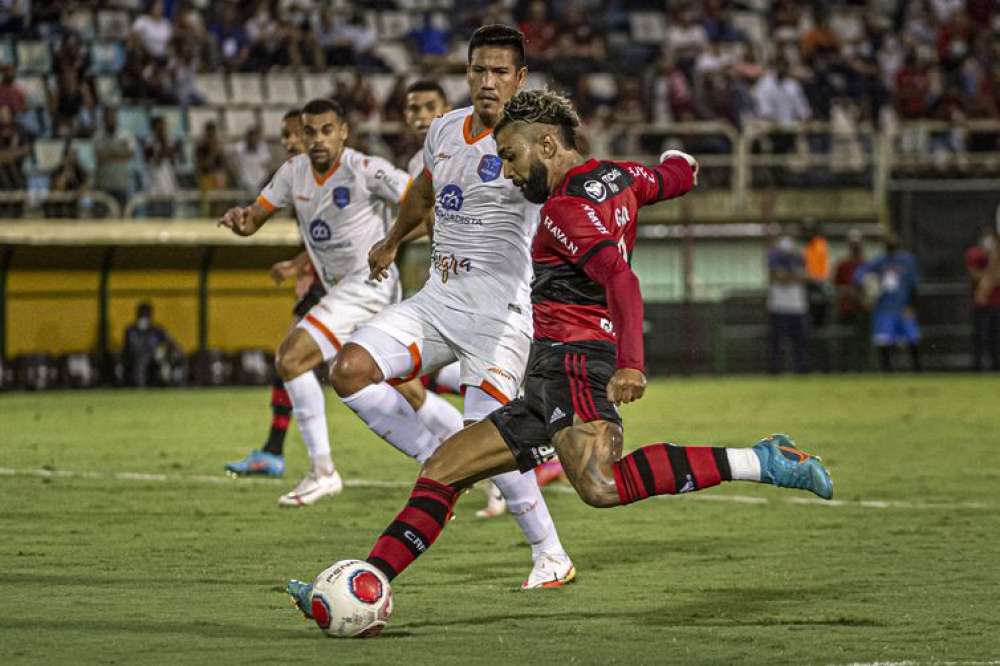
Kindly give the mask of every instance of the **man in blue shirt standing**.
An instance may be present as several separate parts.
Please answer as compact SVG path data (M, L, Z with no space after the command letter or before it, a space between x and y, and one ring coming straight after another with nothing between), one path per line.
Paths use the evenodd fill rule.
M885 253L862 266L855 275L855 282L863 286L866 293L874 297L872 312L873 343L878 350L881 370L893 371L892 361L893 351L896 346L906 345L910 351L913 371L920 371L919 347L920 333L914 310L914 300L919 277L915 258L910 252L900 249L897 237L889 232L885 238Z

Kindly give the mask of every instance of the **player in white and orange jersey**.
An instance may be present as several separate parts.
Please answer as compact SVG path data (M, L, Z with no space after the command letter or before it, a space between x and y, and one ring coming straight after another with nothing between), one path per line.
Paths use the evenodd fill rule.
M302 506L341 491L342 481L331 459L322 388L311 370L332 359L355 328L401 297L397 273L393 267L382 282L369 279L366 250L385 233L384 205L399 203L411 179L382 158L368 156L344 146L349 131L341 105L328 100L313 100L302 109L302 125L307 154L290 158L277 172L252 206L230 209L219 223L243 237L255 233L279 208L293 206L309 257L328 293L303 318L277 348L276 369L284 381L300 431L309 450L312 469L296 487L278 500L282 506ZM425 459L441 440L460 426L460 416L447 402L436 396L426 396L418 383L404 397L393 391L427 431L445 422L448 426L434 435L436 440L420 448L407 444L400 450L419 460ZM419 414L433 408L453 412L452 419L423 419Z
M400 402L383 380L415 377L459 360L465 393L464 416L467 424L480 420L518 394L528 357L531 335L530 242L537 224L538 206L528 203L519 190L503 177L491 131L505 103L525 81L523 34L507 26L492 25L479 28L470 41L467 74L473 106L454 110L431 122L423 150L424 167L402 202L398 218L384 240L373 247L369 258L374 278L392 280L394 259L400 242L423 221L428 210L435 212L431 275L420 293L385 310L357 331L331 367L331 383L347 405L374 430L397 445L434 441L434 435L413 418L392 408ZM533 568L523 588L555 587L573 580L576 570L561 544L534 475L515 471L493 477L532 548Z

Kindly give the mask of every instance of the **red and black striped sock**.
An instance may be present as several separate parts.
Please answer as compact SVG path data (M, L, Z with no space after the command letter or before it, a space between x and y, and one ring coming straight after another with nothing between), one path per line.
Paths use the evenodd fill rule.
M283 455L283 446L291 418L292 408L290 398L281 379L276 377L272 385L271 400L272 418L270 431L266 442L262 450L275 455Z
M433 544L449 519L459 492L452 487L422 476L417 481L408 503L378 539L366 560L385 574L388 579L392 580Z
M654 495L677 494L704 489L732 479L726 448L720 447L686 447L660 443L646 446L632 452L614 464L615 482L622 505L642 500Z

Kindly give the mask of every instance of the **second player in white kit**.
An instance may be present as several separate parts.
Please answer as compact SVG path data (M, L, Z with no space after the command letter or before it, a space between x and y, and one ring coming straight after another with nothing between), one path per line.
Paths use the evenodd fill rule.
M526 77L520 33L504 26L484 26L470 41L468 78L474 106L453 111L432 122L423 151L424 171L415 181L401 205L400 215L385 241L373 247L370 257L374 276L393 280L392 263L399 241L421 221L426 210L432 207L435 215L431 275L418 294L387 309L358 329L332 366L331 381L343 401L375 431L399 447L433 441L434 435L412 418L390 409L397 400L384 388L383 379L414 377L458 360L465 392L464 415L466 423L478 421L517 395L527 363L532 331L530 293L530 245L538 220L538 207L527 202L519 190L502 177L502 166L491 131L504 102L514 94ZM523 588L555 587L572 580L576 573L560 542L534 475L515 472L492 477L532 547L534 567Z

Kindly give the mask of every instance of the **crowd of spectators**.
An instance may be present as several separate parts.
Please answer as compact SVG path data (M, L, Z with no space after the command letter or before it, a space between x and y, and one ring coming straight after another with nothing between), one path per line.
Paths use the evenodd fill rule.
M489 21L516 24L527 37L528 68L545 76L551 85L570 94L606 150L655 153L665 140L662 128L675 121L712 120L740 129L753 119L771 123L765 151L784 154L802 148L798 137L784 130L808 119L879 127L891 120L937 119L955 124L967 119L1000 117L1000 14L996 0L705 0L531 0L434 2L435 11L410 16L393 1L260 0L253 2L190 0L94 0L7 3L0 10L0 38L38 40L50 48L51 72L45 79L47 122L28 121L24 90L20 91L10 62L0 72L0 189L24 188L24 148L38 134L54 137L101 137L108 131L107 108L93 74L93 44L77 32L71 13L112 11L121 18L122 59L115 78L122 103L188 107L206 103L196 75L203 72L347 72L332 93L359 119L398 119L404 78L415 73L461 74L464 63L464 39L478 26ZM166 165L178 158L151 134L137 159L160 190L170 189ZM998 136L942 132L931 138L933 150L997 150ZM257 150L260 135L245 138L238 169L224 168L226 186L250 186L257 160L244 164L242 154ZM380 100L366 77L371 73L398 75L398 85ZM711 153L732 150L717 138L707 137L692 148ZM387 41L383 36L389 16L402 17L406 25ZM830 139L809 139L809 150L828 152ZM209 137L220 128L191 127L188 134ZM112 167L117 193L133 189L122 187L120 168ZM219 155L210 171L222 183ZM600 132L611 125L637 131ZM389 42L403 61L384 51ZM198 166L199 182L208 173Z

